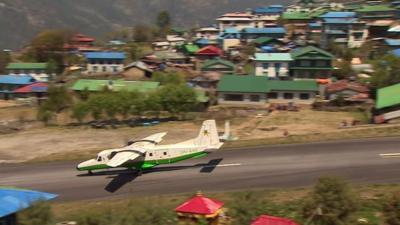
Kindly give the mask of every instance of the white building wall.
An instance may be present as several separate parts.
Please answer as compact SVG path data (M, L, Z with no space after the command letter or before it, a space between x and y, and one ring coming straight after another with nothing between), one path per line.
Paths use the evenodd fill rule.
M124 67L124 65L122 64L87 64L87 72L90 73L118 73L123 71Z
M279 62L257 61L255 65L255 75L258 76L267 76L271 78L276 78L276 74L275 63L279 63L281 64L279 72L280 77L285 77L289 75L289 63L284 61ZM264 64L267 63L269 64L268 69L264 69Z

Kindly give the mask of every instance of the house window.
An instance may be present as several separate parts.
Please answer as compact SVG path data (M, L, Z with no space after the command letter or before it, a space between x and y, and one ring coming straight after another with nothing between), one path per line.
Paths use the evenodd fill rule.
M264 70L268 70L269 68L269 63L263 63L262 66Z
M268 99L277 99L278 97L278 93L274 92L270 92L272 93L268 93L267 96Z
M303 100L308 100L310 98L310 94L308 93L301 93L300 95L300 99Z
M300 66L304 67L308 67L311 66L311 62L307 60L301 60L300 62Z
M317 61L316 64L317 67L323 67L328 66L328 62L326 61Z
M284 93L284 99L293 99L294 96L293 93Z
M118 72L118 67L116 66L111 67L113 68L113 72Z
M105 66L103 66L102 69L103 72L106 72L107 71L107 67Z
M275 70L275 76L278 77L280 72L281 67L281 63L276 63L274 64Z
M260 102L260 98L261 100L260 95L250 95L250 101L253 102Z
M242 101L244 100L244 96L240 94L225 94L224 96L224 100L229 101Z
M95 73L96 72L98 71L98 67L97 66L93 66L92 69Z

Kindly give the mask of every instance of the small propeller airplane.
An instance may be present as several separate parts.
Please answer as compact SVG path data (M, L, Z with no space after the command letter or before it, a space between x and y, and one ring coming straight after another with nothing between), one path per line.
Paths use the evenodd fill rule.
M97 157L81 163L77 166L77 170L82 171L88 171L89 174L92 174L94 170L98 170L123 167L123 168L136 169L141 176L143 170L149 169L162 164L169 164L193 158L200 158L206 156L214 150L218 150L223 144L219 138L215 120L208 120L203 122L199 135L196 138L175 144L169 145L158 145L167 133L157 133L146 138L128 143L128 146L121 148L105 150L98 153Z

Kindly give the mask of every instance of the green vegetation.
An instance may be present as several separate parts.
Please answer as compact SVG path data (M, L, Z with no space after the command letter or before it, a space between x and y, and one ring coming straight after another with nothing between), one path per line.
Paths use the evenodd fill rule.
M373 77L372 75L371 82L371 86L374 88L380 88L388 86L399 83L400 81L400 58L393 55L387 55L382 58L373 62L374 70Z
M341 178L329 177L324 177L319 180L312 190L308 189L292 189L240 191L236 192L208 194L205 196L223 201L226 215L230 218L230 224L250 224L251 220L262 214L289 218L300 224L314 225L321 224L357 224L364 220L363 224L376 225L384 224L393 225L398 225L399 201L398 197L400 192L400 186L394 185L352 186L348 184ZM102 225L108 224L117 225L178 224L174 208L188 199L192 195L180 195L149 197L138 197L100 201L87 201L56 203L52 204L54 218L49 210L48 202L39 208L34 207L21 213L19 218L38 218L42 224L46 224L50 221L75 221L83 225ZM27 225L36 225L38 220L24 220L20 224ZM315 216L309 217L314 210ZM315 210L320 206L321 210Z
M304 218L308 218L307 220L312 222L314 224L319 224L323 225L325 224L334 225L349 224L351 217L358 209L358 201L357 196L343 180L333 177L325 177L319 179L313 191L306 198L302 209Z
M48 203L42 202L38 202L28 209L24 210L22 213L18 214L18 224L21 225L49 225L54 224L54 216L51 207Z
M68 92L65 86L49 86L48 93L48 99L39 107L37 115L37 119L43 122L47 125L55 115L60 113L71 105L72 101L71 95Z

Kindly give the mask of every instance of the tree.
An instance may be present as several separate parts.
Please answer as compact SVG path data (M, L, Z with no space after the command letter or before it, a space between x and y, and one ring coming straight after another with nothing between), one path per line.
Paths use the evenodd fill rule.
M159 29L160 33L160 35L162 35L169 31L171 24L171 18L169 13L167 12L169 11L163 11L159 12L156 19L156 23Z
M49 123L54 116L54 112L50 110L44 105L42 105L39 109L37 113L37 118L38 120L43 122L46 126L50 124Z
M11 57L9 52L2 51L1 53L0 51L0 72L1 74L5 74L6 72L6 67L11 61Z
M129 57L131 61L136 61L142 57L143 55L143 51L142 47L135 43L131 43L126 46L126 52L128 52Z
M25 60L28 61L45 62L54 61L56 65L57 72L61 72L64 61L64 44L68 43L71 38L73 34L71 31L63 30L47 30L38 34L31 42L29 46L28 51L21 57Z
M197 101L196 94L194 90L184 85L170 85L172 84L161 87L157 92L161 99L161 103L163 110L167 111L174 116L181 115L194 109L197 105Z
M72 102L72 98L70 94L68 92L65 86L58 86L50 85L48 89L48 98L44 104L44 107L51 111L56 112L54 113L59 113L63 110L69 107Z
M49 204L44 202L37 202L36 204L18 214L18 224L21 225L47 225L54 224L54 217L52 213L51 208Z
M152 41L153 37L154 37L152 28L148 26L139 24L134 27L134 40L137 42L148 42Z
M342 179L335 177L324 177L319 179L312 192L306 197L303 209L303 215L305 219L311 219L312 224L329 225L341 225L345 224L350 220L351 216L358 208L356 194L352 192L347 183Z
M87 115L89 112L89 108L87 103L83 102L78 102L80 103L75 104L72 109L72 113L71 117L75 119L80 123L82 123L84 119Z
M394 193L390 198L388 198L384 204L383 209L383 214L385 222L388 225L400 225L400 192L396 192L398 193Z
M373 62L374 72L372 75L371 80L371 86L374 88L380 88L399 83L400 81L400 58L393 55L386 55L386 56Z
M255 192L244 192L242 193L237 193L233 194L232 199L229 203L228 201L229 214L233 219L233 225L237 225L248 224L255 218L260 215L267 213L272 214L269 210L271 207L270 203L264 200L262 196Z
M179 85L184 84L185 81L183 75L179 73L175 72L170 72L166 73L158 71L157 71L153 73L152 77L152 81L158 82L162 85L166 85L170 84L175 85Z

